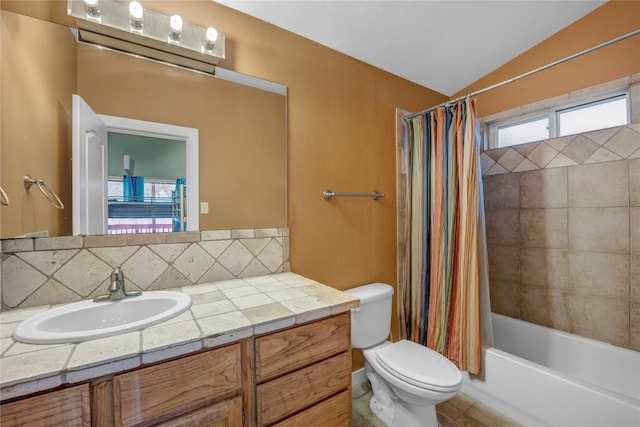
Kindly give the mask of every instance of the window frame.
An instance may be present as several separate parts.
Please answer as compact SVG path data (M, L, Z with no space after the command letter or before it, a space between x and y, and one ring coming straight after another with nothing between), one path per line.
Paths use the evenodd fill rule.
M549 119L549 135L547 139L559 137L559 114L563 112L578 110L593 105L622 98L626 98L627 110L626 124L629 124L631 120L631 102L629 88L625 88L604 92L591 96L565 102L555 103L539 109L520 114L515 114L508 116L485 122L484 126L485 149L494 149L511 147L519 144L506 145L501 147L498 144L498 129L545 118ZM539 141L541 140L536 140L520 143L523 144ZM599 130L598 128L591 131Z
M499 141L498 136L501 128L524 124L543 119L548 119L548 130L550 135L551 133L550 129L556 127L554 114L542 113L538 111L533 113L525 114L507 119L503 121L495 122L495 126L490 125L490 137L493 138L489 141L494 141L495 146L490 148L505 148L516 145L519 145L535 141L528 141L516 144L512 144L503 146L498 145Z

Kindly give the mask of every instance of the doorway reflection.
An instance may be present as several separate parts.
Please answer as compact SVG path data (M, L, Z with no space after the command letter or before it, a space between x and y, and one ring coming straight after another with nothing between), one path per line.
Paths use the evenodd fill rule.
M109 147L108 176L108 234L170 233L187 230L186 212L186 152L185 141L152 136L147 136L118 132L109 132L108 137Z

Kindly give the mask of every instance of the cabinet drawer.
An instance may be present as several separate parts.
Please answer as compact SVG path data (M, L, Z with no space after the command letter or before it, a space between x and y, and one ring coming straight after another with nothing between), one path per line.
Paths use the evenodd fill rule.
M351 374L351 353L346 351L341 354L257 386L256 395L256 402L258 422L259 426L269 425L305 408L309 407L326 398L350 387Z
M242 426L242 398L238 396L234 398L226 400L210 406L205 407L162 423L154 425L154 427L238 427Z
M256 381L260 382L294 370L343 351L350 350L350 313L344 313L337 316L320 321L260 337L255 340L256 350Z
M240 373L240 345L236 344L230 346L206 352L127 373L114 377L114 401L115 423L119 426L127 426L167 417L174 413L181 413L204 405L220 397L234 395L241 385Z
M0 422L2 426L72 426L84 426L89 427L91 423L90 404L90 394L88 384L84 384L34 397L2 405L0 409Z
M310 427L342 427L351 426L352 417L351 400L351 390L349 389L318 404L281 422L274 425L274 427L297 427L301 426Z

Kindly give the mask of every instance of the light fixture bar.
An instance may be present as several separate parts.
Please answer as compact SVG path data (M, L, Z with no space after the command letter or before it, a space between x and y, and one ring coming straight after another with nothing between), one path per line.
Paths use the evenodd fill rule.
M91 1L91 5L96 9L87 8L86 0L68 0L68 15L75 17L79 28L79 40L190 68L213 74L216 66L225 56L225 39L223 34L219 33L214 44L207 36L211 31L182 21L178 37L176 30L177 19L146 9L139 15L137 8L140 4L133 6L136 22L132 23L132 15L130 11L130 3L111 0L103 0ZM99 16L96 16L95 10L99 10Z

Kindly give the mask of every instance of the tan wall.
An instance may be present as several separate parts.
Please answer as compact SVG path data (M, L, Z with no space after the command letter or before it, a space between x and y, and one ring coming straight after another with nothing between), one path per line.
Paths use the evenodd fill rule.
M2 14L2 43L3 47L2 76L2 97L0 131L2 162L1 179L2 187L10 197L10 205L2 208L1 237L10 237L41 230L48 230L53 235L70 235L67 218L71 211L69 206L64 210L55 209L43 196L36 186L26 192L22 176L29 174L34 178L41 179L64 200L70 199L70 182L64 182L64 171L70 158L71 100L68 94L75 92L76 78L75 62L76 52L72 34L66 28L46 23L46 38L41 31L43 26L33 26L33 20L23 19L17 14ZM24 51L30 51L35 55L23 55ZM22 80L22 85L10 84ZM42 126L33 126L36 121Z
M482 117L519 106L634 74L640 72L640 35L630 38L494 90L477 96L478 114ZM509 79L640 28L640 1L609 1L591 13L492 72L458 93L454 97L463 95Z

